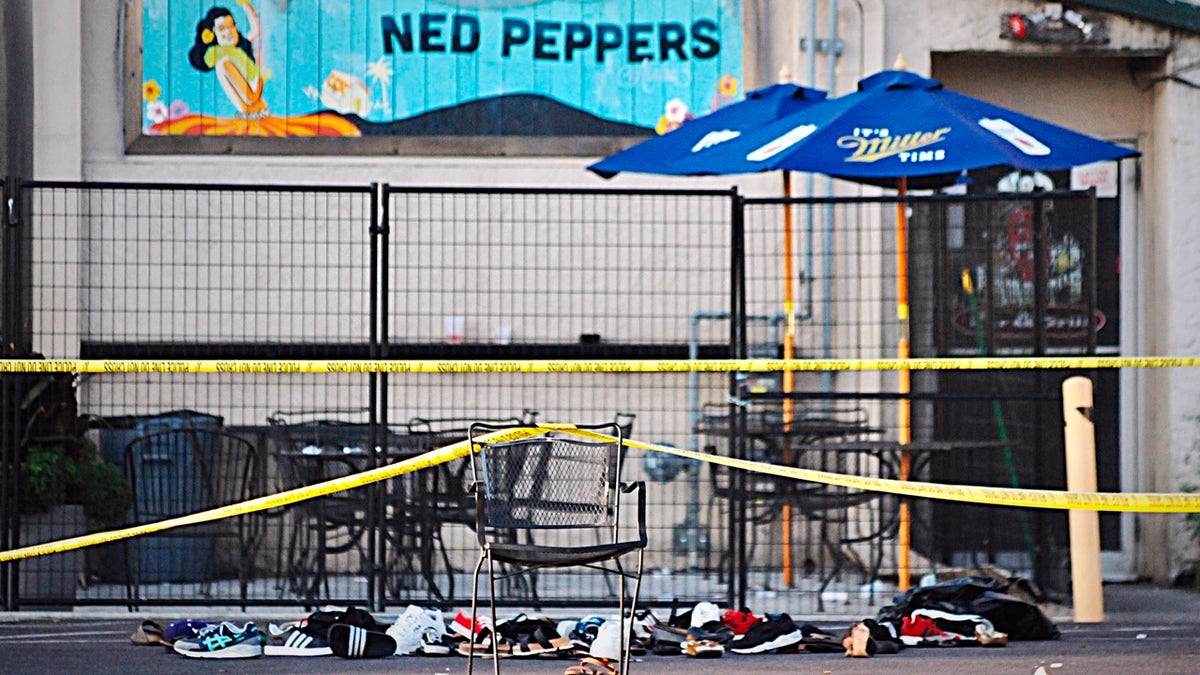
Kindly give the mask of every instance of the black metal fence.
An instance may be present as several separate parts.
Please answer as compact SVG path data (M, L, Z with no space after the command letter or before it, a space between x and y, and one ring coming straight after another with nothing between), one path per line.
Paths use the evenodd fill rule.
M1088 193L856 199L747 200L733 191L552 190L10 182L4 242L4 340L9 357L168 359L704 359L736 357L875 358L895 356L903 325L898 321L896 205L908 209L912 356L1092 352L1103 339L1097 298L1094 200ZM159 500L137 476L196 472L233 443L162 431L200 426L247 440L262 469L227 502L368 468L461 440L471 420L578 422L618 421L634 439L734 456L882 476L897 476L900 434L912 435L913 477L961 483L1058 487L1062 482L1057 390L1062 374L913 373L911 393L901 394L897 372L797 374L647 373L234 374L109 373L54 379L31 374L4 375L5 549L122 524L97 520L95 506L34 515L31 459L68 454L62 438L77 438L135 488L126 523L144 501ZM449 465L261 514L217 532L174 532L5 566L5 606L128 605L466 604L476 548L461 459ZM711 599L768 611L806 612L873 605L888 598L901 572L896 497L796 485L631 449L627 476L649 481L651 526L643 600L655 606ZM1061 591L1059 514L1007 514L999 508L917 502L908 575L979 563L1006 566ZM504 588L504 601L514 605L606 605L612 589L589 573L541 573L534 582ZM1116 448L1101 446L1102 486L1114 480ZM198 506L181 496L170 507L183 513ZM971 294L960 283L964 268L975 283ZM221 546L227 534L252 546ZM178 439L146 446L147 437Z

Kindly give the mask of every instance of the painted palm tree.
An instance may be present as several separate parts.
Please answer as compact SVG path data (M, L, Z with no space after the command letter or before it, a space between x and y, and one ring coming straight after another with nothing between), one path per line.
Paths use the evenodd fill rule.
M391 98L389 87L393 74L393 69L385 56L381 56L380 58L370 64L367 68L367 73L371 80L379 84L381 93L382 103L382 107L385 115L390 115L391 111Z

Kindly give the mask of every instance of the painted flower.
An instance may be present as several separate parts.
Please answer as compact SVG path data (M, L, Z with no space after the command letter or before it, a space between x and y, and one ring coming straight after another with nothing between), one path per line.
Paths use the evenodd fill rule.
M682 100L678 98L674 98L667 102L665 108L665 118L670 122L680 124L687 119L689 109L687 104Z
M156 102L162 93L162 89L156 80L150 80L143 83L143 98L148 102Z
M156 123L162 122L168 118L168 107L161 101L155 100L147 103L146 110L146 116L151 122Z
M739 86L737 78L731 75L724 75L719 80L717 85L719 93L724 96L731 97L737 93Z
M660 117L655 127L656 133L660 135L673 131L679 128L688 120L694 119L694 115L690 112L685 114L681 121L674 121L666 115Z
M190 109L185 101L177 99L170 104L169 109L169 119L176 119L189 114Z

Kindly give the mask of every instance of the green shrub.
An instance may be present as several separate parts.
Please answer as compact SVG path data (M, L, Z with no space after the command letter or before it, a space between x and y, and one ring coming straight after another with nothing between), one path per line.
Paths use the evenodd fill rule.
M116 466L103 462L95 445L85 438L57 437L36 440L26 447L20 467L19 506L22 513L43 513L56 506L67 504L80 504L90 520L98 525L109 526L123 523L132 505L132 493L121 472Z

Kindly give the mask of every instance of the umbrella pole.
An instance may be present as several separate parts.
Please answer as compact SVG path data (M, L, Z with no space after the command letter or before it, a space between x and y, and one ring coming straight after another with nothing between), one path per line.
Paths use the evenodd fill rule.
M795 321L793 277L793 228L792 209L790 204L784 204L784 232L783 237L784 275L784 310L786 323L783 350L783 358L788 361L795 357ZM793 460L790 438L786 432L791 430L793 418L793 401L787 395L793 391L795 375L793 370L788 369L782 372L782 389L785 396L782 402L782 420L784 433L782 437L783 461L784 466L792 466ZM781 511L782 541L782 566L783 586L790 589L793 585L792 532L791 505L785 501ZM791 185L791 171L783 171L783 197L789 200L792 194Z
M897 205L897 312L899 323L898 359L910 358L908 263L908 238L907 205L901 200ZM911 455L907 447L911 440L911 400L906 396L911 390L911 372L906 367L898 370L899 376L898 441L901 446L899 480L908 480L911 469ZM898 545L898 588L902 591L910 587L910 565L911 525L909 503L902 497L899 506ZM897 185L898 196L905 196L907 189L907 178L899 177Z

